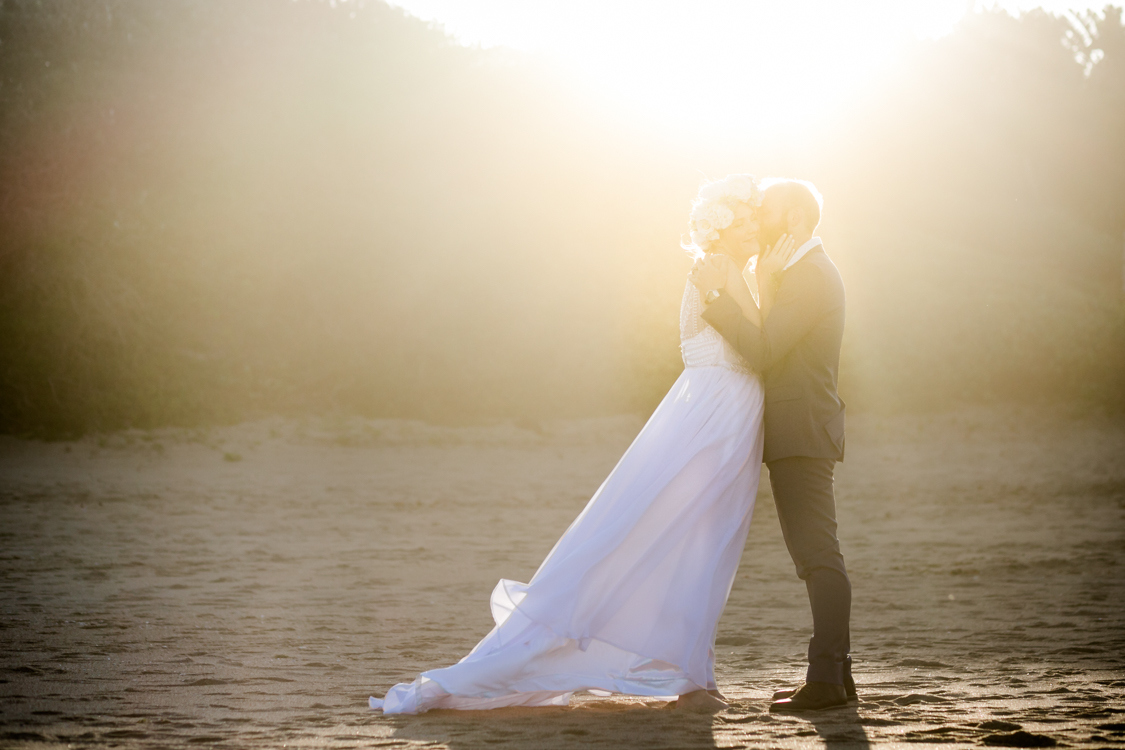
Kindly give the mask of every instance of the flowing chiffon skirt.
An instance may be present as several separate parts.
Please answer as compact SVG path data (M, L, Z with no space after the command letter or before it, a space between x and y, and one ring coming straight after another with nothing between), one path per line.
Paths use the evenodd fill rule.
M715 689L713 648L717 623L729 595L750 524L759 477L763 444L763 391L757 376L720 366L686 368L607 479L556 544L528 584L501 579L490 597L495 627L458 664L422 673L414 682L394 685L383 699L370 698L370 707L389 713L417 713L436 708L485 709L506 706L566 705L574 691L670 697L701 689Z

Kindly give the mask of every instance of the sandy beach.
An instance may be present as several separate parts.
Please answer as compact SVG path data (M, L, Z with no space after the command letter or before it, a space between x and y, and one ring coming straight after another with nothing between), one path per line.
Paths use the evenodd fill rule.
M1125 425L1104 420L995 410L931 416L857 417L849 422L847 459L836 472L840 535L854 585L853 646L860 705L807 716L773 717L766 710L770 693L800 679L810 624L806 595L783 546L768 486L764 480L742 564L719 629L717 676L732 707L712 718L669 710L662 701L577 695L570 707L385 717L366 708L366 697L463 656L491 626L487 597L500 577L526 581L643 425L639 416L460 428L384 420L274 420L216 429L116 433L57 443L0 439L0 643L1 747L445 747L812 748L902 744L1125 747Z

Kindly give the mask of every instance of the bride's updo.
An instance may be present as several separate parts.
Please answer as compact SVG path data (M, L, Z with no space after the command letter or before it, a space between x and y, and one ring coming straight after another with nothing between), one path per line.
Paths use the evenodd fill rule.
M761 192L758 180L752 174L732 174L724 178L705 183L700 187L697 197L693 202L689 220L690 242L682 241L682 247L695 257L700 257L706 253L712 242L719 239L719 232L730 225L734 218L734 206L743 202L755 210L761 205Z

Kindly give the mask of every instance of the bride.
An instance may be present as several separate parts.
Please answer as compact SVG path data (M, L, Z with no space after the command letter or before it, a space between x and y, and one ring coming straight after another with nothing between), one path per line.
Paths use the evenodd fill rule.
M740 271L756 255L759 276L782 269L795 249L786 237L769 250L759 254L756 212L762 198L759 183L752 175L733 175L703 185L691 209L689 249L697 259L684 293L680 319L683 372L609 476L552 549L528 584L501 579L490 597L495 626L458 664L425 672L411 683L394 685L383 699L370 698L370 707L389 713L418 713L433 709L486 709L507 706L565 706L574 692L677 697L678 707L714 711L724 708L714 677L716 626L729 594L749 528L759 477L763 447L763 389L758 377L720 335L702 320L701 280L725 273L728 288L750 319L759 322L769 311L768 291L758 307Z

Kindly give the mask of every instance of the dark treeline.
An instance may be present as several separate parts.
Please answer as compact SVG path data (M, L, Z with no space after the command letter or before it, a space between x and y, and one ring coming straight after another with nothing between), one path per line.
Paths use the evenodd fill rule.
M678 372L677 311L687 260L677 246L698 177L696 161L624 126L522 56L461 48L438 31L380 3L273 2L2 0L0 9L0 430L55 436L122 427L231 421L272 413L344 412L441 420L604 413L651 408ZM854 409L924 409L997 400L1074 405L1119 412L1125 404L1125 314L1122 272L1125 193L1125 35L1118 10L1073 22L1037 12L1016 19L995 11L970 15L950 37L920 46L902 68L813 143L798 168L779 163L766 144L729 157L729 171L806 170L828 200L823 233L845 276L850 298L843 392Z

